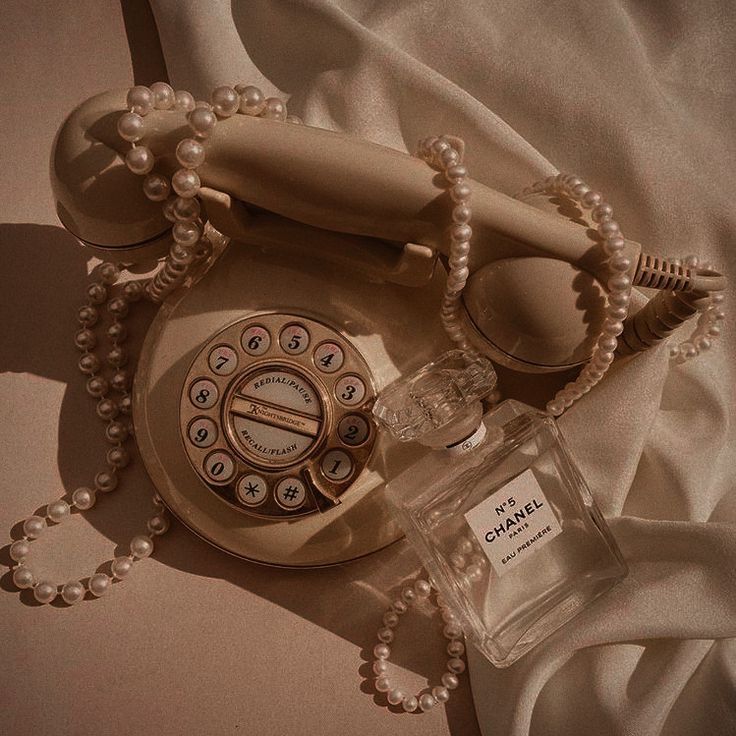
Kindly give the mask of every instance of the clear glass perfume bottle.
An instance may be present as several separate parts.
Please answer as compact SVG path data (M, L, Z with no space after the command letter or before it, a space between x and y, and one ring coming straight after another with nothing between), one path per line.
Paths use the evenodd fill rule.
M484 415L480 400L494 388L496 379L491 363L482 357L454 350L384 390L373 409L378 421L401 441L416 440L433 449L423 459L389 483L389 494L410 542L414 545L438 590L459 616L465 635L498 667L508 666L624 577L628 569L585 483L566 448L553 418L517 401L506 400Z

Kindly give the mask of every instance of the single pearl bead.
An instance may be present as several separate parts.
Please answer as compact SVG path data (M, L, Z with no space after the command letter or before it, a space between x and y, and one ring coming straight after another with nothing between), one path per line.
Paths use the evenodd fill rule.
M608 295L608 299L609 303L617 307L626 307L630 302L630 294L626 292L613 292Z
M406 612L408 608L407 604L401 599L397 599L397 600L393 602L391 607L393 611L400 615ZM384 621L385 624L385 618Z
M696 348L700 351L704 351L710 349L711 345L712 345L711 341L708 337L704 336L698 336L694 342Z
M78 312L78 322L85 326L90 327L95 325L99 318L98 310L92 306L87 305L80 308Z
M172 178L172 185L174 190L179 196L187 198L195 196L199 190L201 183L200 179L197 173L190 169L179 169L174 174Z
M627 307L619 307L614 305L610 305L606 311L607 317L613 320L623 320L627 315Z
M144 291L143 285L138 281L129 281L124 285L123 290L124 300L128 302L137 302L143 297ZM111 335L109 327L108 334L112 339L117 339ZM116 323L121 327L120 323Z
M609 256L613 256L620 252L625 247L625 240L619 235L617 236L611 237L604 240L603 245L604 252Z
M172 236L175 241L185 247L190 247L196 244L202 235L202 231L194 222L186 220L176 221L172 229Z
M150 86L150 90L153 96L154 109L167 110L174 106L176 99L174 90L170 85L164 82L156 82Z
M466 574L470 582L475 582L479 581L482 577L482 569L477 565L469 565L466 570Z
M449 690L456 689L459 685L459 679L455 673L449 672L445 672L441 678L442 684Z
M125 442L128 436L128 430L126 425L120 422L112 421L106 428L106 439L113 444Z
M468 173L467 168L461 164L454 164L456 165L449 166L445 172L445 176L448 181L452 183L457 183L461 180L467 177Z
M408 604L413 603L416 599L416 594L412 587L407 586L402 590L401 595L402 599Z
M98 372L100 368L100 361L94 354L85 354L80 359L78 365L81 372L87 374L93 374Z
M170 186L168 181L164 176L157 174L148 174L143 181L143 190L146 197L152 201L164 201L169 196L170 190Z
M443 630L443 635L447 638L451 640L457 639L458 637L462 636L462 629L458 622L453 622L446 625Z
M611 220L607 220L599 224L598 231L602 237L609 239L613 237L620 237L620 228L617 222Z
M453 149L449 149L444 151L440 154L439 159L442 165L446 167L451 167L459 163L459 156L458 152Z
M448 643L446 650L448 654L452 657L460 657L465 651L465 646L461 641L457 640L453 640Z
M468 256L466 255L457 256L453 254L448 260L449 266L453 269L458 269L465 268L468 263Z
M259 88L251 85L237 85L235 89L240 95L239 111L244 114L255 116L260 114L265 107L265 96Z
M417 596L418 597L423 599L428 597L431 593L431 585L425 580L419 580L415 581L414 586L414 590Z
M450 236L453 241L463 242L471 240L472 235L472 228L466 224L454 224L450 230Z
M126 104L127 108L132 109L136 114L145 115L153 109L154 98L150 88L143 86L134 86L127 92Z
M466 666L463 660L456 657L448 660L447 665L447 670L453 673L459 674L465 671Z
M81 582L77 581L67 582L61 589L61 596L65 603L69 605L74 605L82 600L85 595L85 589Z
M681 351L681 356L685 359L692 359L698 355L698 351L696 347L692 343L688 342L683 342L680 347Z
M449 190L450 196L453 201L457 203L465 203L471 199L471 188L466 182L459 182L451 187Z
M286 122L291 124L298 125L302 125L304 124L302 119L301 118L297 116L292 114L288 114L286 118Z
M697 255L691 255L686 256L683 260L684 265L689 268L693 269L698 267L699 263L699 259Z
M47 505L47 515L54 523L60 523L70 516L70 506L65 500L57 500Z
M117 487L118 481L116 474L105 471L102 471L96 475L94 480L96 491L106 493L113 491Z
M35 581L33 574L30 569L23 565L19 565L14 569L13 576L13 582L16 587L20 589L27 589L33 586Z
M77 332L74 339L75 344L78 349L85 351L92 350L96 346L97 340L95 334L87 328L84 328Z
M572 188L571 192L574 197L578 199L581 199L591 191L589 187L585 184L581 183Z
M549 402L546 406L547 411L554 416L560 416L563 412L565 407L560 401L554 400Z
M111 285L115 283L119 277L120 271L117 265L109 262L105 262L100 265L98 271L100 279L104 284Z
M602 199L602 195L598 192L591 190L583 195L581 199L581 203L587 208L591 209L601 203Z
M205 162L205 149L201 142L191 138L185 138L177 144L176 153L176 158L180 165L185 168L196 168Z
M168 517L162 514L156 514L147 520L147 527L148 531L155 536L159 536L162 535L168 531L170 524Z
M216 114L221 117L229 117L237 112L240 102L240 97L236 90L229 86L220 86L214 89L211 96L211 101L212 107Z
M721 321L725 319L725 313L724 309L720 307L712 308L708 313L713 321Z
M471 208L464 204L459 204L454 207L452 211L452 221L459 224L465 224L470 221L472 214Z
M173 203L173 213L176 219L181 220L194 220L198 218L201 211L201 207L198 198L189 198L177 197Z
M456 552L459 554L468 555L472 553L474 549L472 542L468 538L464 537L458 541L456 548Z
M138 558L146 558L152 554L154 547L152 540L148 537L143 535L138 535L131 540L130 547L131 553Z
M196 135L200 137L205 138L209 136L217 123L217 118L214 112L210 109L202 107L195 107L188 115L188 121L190 126Z
M386 660L379 659L374 661L372 667L374 674L378 676L384 675L388 670L389 666Z
M628 291L631 286L631 280L626 274L619 274L610 278L607 283L607 286L610 291Z
M443 620L446 624L459 623L458 619L455 613L449 608L440 609L441 616Z
M385 644L382 643L375 646L373 652L374 656L378 659L388 659L390 655L390 648Z
M455 552L450 554L449 561L453 568L457 570L465 569L466 562L466 558L462 555Z
M14 542L10 545L9 554L12 560L19 562L23 562L30 552L30 545L28 541L23 539Z
M75 507L81 510L87 510L93 507L96 499L94 490L84 487L80 487L75 490L72 495L72 501Z
M435 686L432 690L432 694L438 703L445 703L449 701L450 696L450 692L446 687L442 686Z
M96 407L96 414L102 419L106 421L114 419L118 415L119 411L117 403L112 399L105 398L99 401Z
M680 356L680 347L677 345L672 345L669 350L669 354L670 358L676 358Z
M133 562L128 556L119 556L114 559L111 564L111 570L114 577L122 580L129 574L133 566Z
M616 337L607 334L600 337L597 344L604 351L615 351L618 343Z
M155 160L151 150L145 146L136 146L128 151L125 158L126 165L131 172L138 175L144 175L149 173L153 168Z
M56 598L58 591L57 586L48 581L42 581L37 583L33 591L34 597L39 603L48 604Z
M115 297L108 302L107 308L110 314L119 319L122 319L126 317L129 311L129 305L126 299L121 297Z
M190 111L194 109L195 103L194 97L187 91L181 90L176 90L175 95L174 108L178 110Z
M393 611L389 611L384 614L383 618L383 622L385 626L390 627L394 627L398 624L399 618L397 614Z
M109 449L106 455L106 460L108 464L115 468L122 469L128 465L130 458L129 453L123 447L114 447ZM127 434L127 426L125 429Z
M414 696L406 696L402 702L402 706L405 712L415 712L419 706L418 699Z
M716 325L712 325L708 330L708 335L712 337L718 337L721 333L722 331L720 327Z
M377 634L379 641L383 642L388 644L392 642L394 638L394 634L392 628L384 627L386 628L379 629Z
M392 685L390 680L387 676L383 675L376 678L375 687L378 692L387 692L392 689Z
M609 267L614 271L625 272L630 268L632 263L630 258L620 255L611 258L608 263Z
M405 695L404 691L399 688L392 688L387 694L387 700L389 704L394 705L398 705L402 703L404 699Z
M429 693L425 693L419 697L419 708L424 712L431 710L437 703L437 702L433 695Z
M89 591L96 597L100 597L108 591L111 584L111 579L106 573L96 573L90 577L88 584Z
M88 286L86 291L87 297L92 304L98 305L104 303L107 298L108 294L107 290L104 285L97 283L93 283Z
M25 520L23 526L23 532L25 536L31 539L36 539L42 534L47 525L45 517L34 515Z
M712 304L717 305L724 303L725 298L724 294L720 292L716 293L712 293L710 298Z
M111 385L114 390L121 392L125 392L129 388L130 382L130 376L126 370L121 370L114 373L111 380Z
M134 112L127 112L120 116L118 120L117 127L118 134L125 140L129 142L138 142L143 136L144 126L143 119L140 115Z
M591 216L592 220L597 223L602 223L611 219L613 215L613 208L608 204L603 202L592 209Z
M109 351L106 357L107 362L110 366L118 368L123 366L127 363L128 359L127 351L123 348L119 346L116 346Z
M270 97L265 100L265 105L259 116L263 118L284 121L286 118L286 107L281 99L274 97Z
M620 335L623 331L623 324L620 320L616 320L606 319L603 325L603 332L608 335L615 336L613 337Z

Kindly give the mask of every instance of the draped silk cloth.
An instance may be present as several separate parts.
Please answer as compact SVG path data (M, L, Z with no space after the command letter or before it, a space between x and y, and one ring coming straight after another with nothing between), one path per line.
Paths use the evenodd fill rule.
M575 172L606 195L626 236L642 243L645 251L676 259L693 251L734 277L736 113L736 8L727 0L640 2L399 2L243 0L151 0L172 85L203 95L217 84L246 80L287 98L290 110L314 125L335 129L409 152L422 136L455 133L466 141L466 160L472 176L510 195L556 169ZM708 353L685 365L670 367L666 348L651 351L619 366L560 420L561 428L631 567L628 579L508 670L495 669L478 654L470 652L470 673L478 718L483 734L614 734L683 736L736 734L736 508L733 415L736 344L727 319L724 338Z

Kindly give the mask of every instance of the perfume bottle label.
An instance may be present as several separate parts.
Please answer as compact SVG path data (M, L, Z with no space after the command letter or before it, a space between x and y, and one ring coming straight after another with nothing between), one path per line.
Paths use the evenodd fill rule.
M483 551L498 574L502 575L537 552L562 531L560 524L532 471L529 468L466 513L465 517Z

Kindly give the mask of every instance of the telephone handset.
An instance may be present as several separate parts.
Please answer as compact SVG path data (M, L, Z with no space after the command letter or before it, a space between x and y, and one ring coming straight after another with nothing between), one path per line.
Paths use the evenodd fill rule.
M202 182L201 199L210 225L236 241L208 260L199 281L173 293L164 303L145 339L134 388L134 419L140 452L159 493L174 513L198 534L233 554L273 564L299 566L329 564L364 555L397 539L401 534L383 500L383 483L416 460L417 448L392 445L376 432L370 411L375 394L392 380L424 364L451 345L437 317L445 276L436 254L443 251L448 196L436 188L423 163L398 152L323 130L238 115L220 121L207 144L207 160L198 170ZM558 215L554 201L529 193L529 205L474 182L474 244L463 312L475 348L518 370L540 372L565 369L585 362L595 345L607 269L586 227ZM134 263L168 248L170 225L123 164L125 145L115 130L125 93L109 92L87 101L71 115L58 134L51 169L60 220L73 234L109 258ZM670 289L686 286L693 293L721 288L718 274L678 268L641 256L639 244L627 241L623 252L631 258L633 282ZM186 134L183 112L153 109L146 117L148 145L167 174L176 167L170 152ZM663 327L646 312L624 341L630 351L645 349L696 310L688 303Z

